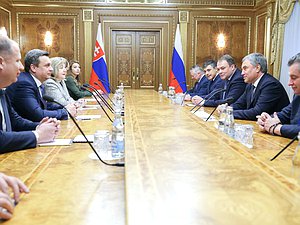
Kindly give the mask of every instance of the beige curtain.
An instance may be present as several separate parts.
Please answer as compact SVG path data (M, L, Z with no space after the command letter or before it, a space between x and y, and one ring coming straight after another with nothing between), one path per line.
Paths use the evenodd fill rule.
M279 78L281 67L282 54L284 37L284 32L285 24L289 19L292 13L296 0L276 0L274 12L273 22L272 26L271 47L271 63L273 66L273 75L278 78Z

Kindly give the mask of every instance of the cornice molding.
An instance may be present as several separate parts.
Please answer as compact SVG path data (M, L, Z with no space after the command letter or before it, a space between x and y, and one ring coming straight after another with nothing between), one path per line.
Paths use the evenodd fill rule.
M45 4L64 4L68 3L73 4L71 3L80 4L92 4L97 5L100 3L113 4L117 4L122 5L120 4L133 5L137 4L150 5L160 4L162 5L177 4L179 5L184 4L188 5L213 6L247 6L247 7L251 6L255 6L255 0L163 0L159 2L147 3L143 3L143 1L146 2L148 0L137 0L137 2L129 3L125 0L122 1L124 2L117 1L119 2L113 2L113 0L32 0L28 1L24 0L3 0L5 1L9 1L13 3L14 5L18 5L20 4L24 5ZM264 1L262 0L256 0L259 1ZM138 3L138 1L140 1L140 3Z

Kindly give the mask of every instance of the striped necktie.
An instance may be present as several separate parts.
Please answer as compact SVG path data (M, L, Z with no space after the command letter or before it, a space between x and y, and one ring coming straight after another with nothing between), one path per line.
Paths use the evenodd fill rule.
M1 89L0 90L0 99L3 111L3 115L1 115L1 127L3 128L2 125L3 119L4 119L6 126L6 131L10 132L11 131L12 131L11 123L9 114L8 109L8 107L5 95L5 91ZM1 111L0 113L1 114Z

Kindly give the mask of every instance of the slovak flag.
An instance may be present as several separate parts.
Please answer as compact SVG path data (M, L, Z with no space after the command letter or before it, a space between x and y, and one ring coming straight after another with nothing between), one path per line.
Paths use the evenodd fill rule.
M181 39L179 24L177 24L174 47L173 51L172 60L169 78L169 86L173 86L175 89L175 93L182 92L186 92L187 89L186 85L185 68L183 59L183 55Z
M101 90L107 92L105 93L110 93L110 87L108 73L107 67L104 50L104 45L102 37L101 28L101 23L99 23L98 28L94 54L93 59L92 67L92 71L89 84L94 87L98 89L100 88L93 83L97 82L101 87Z

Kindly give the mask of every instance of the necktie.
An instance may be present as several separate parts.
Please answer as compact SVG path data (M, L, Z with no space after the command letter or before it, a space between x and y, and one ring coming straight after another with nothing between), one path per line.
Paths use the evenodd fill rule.
M40 89L41 96L42 98L45 93L45 87L42 83L39 88L40 88Z
M224 89L226 89L223 93L222 98L223 101L225 98L226 92L227 92L227 88L229 84L229 83L228 79L226 82L225 80Z
M251 93L250 102L252 102L254 95L255 91L255 87L256 86L252 85L251 84L250 95Z
M6 126L6 131L10 132L11 131L12 131L11 123L9 114L8 109L8 107L5 95L5 91L1 89L0 92L0 100L2 105L3 113L5 115L1 115L1 126L3 121L2 120L4 119Z

